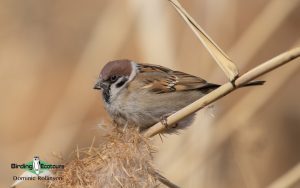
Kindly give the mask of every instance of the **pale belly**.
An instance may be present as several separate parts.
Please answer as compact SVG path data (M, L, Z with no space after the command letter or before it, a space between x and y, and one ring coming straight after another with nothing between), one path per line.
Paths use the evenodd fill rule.
M116 123L121 125L132 124L137 126L143 129L150 127L161 120L163 116L169 115L177 111L198 99L204 95L200 92L195 90L195 91L182 92L161 94L150 94L144 93L127 95L126 97L122 96L119 96L115 99L111 101L111 104L106 104L106 109ZM178 123L177 128L183 128L191 124L193 119L194 114Z

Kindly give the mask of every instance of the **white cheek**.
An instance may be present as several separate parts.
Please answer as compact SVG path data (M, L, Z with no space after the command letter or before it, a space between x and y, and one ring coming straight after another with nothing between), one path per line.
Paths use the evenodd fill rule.
M116 84L112 84L110 90L111 98L112 100L115 99L116 95L119 93L120 89L121 88L116 88Z
M121 82L125 79L120 77L115 83L111 85L111 99L114 100L117 98L120 93L121 90L128 85L129 82L133 80L136 75L137 69L136 63L132 62L131 61L131 65L133 72L132 70L130 75L125 77L127 79L126 83L122 85L123 86L117 88L116 85Z
M118 81L117 81L113 84L111 86L111 91L110 89L111 95L112 100L115 100L120 93L120 91L128 84L126 83L124 84L120 87L116 87L119 83L123 81L123 78L119 78ZM125 78L128 79L128 77Z

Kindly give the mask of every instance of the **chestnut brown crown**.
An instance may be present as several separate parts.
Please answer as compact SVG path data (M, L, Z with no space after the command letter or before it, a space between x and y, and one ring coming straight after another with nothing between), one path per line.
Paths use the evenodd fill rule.
M116 60L108 62L103 68L100 74L99 78L104 81L108 80L113 76L130 76L132 70L131 61L126 59L124 60Z

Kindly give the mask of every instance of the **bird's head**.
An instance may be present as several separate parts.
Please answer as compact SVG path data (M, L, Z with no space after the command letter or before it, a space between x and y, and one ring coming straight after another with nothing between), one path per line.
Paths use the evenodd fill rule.
M113 98L132 80L135 75L134 66L135 66L133 61L127 60L114 60L116 61L111 61L109 62L104 66L94 87L94 89L101 90L103 95L103 97L106 103L110 103Z

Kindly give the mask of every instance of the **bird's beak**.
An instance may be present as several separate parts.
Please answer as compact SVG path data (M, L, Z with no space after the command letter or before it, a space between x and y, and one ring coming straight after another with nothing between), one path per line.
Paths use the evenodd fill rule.
M98 80L95 85L93 89L100 90L102 89L101 84L101 82L102 81Z
M99 90L106 89L108 87L107 84L104 83L100 80L98 80L95 85L93 89Z

